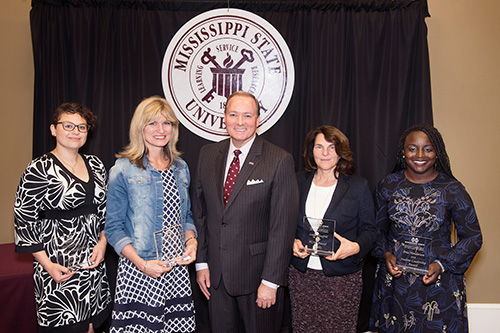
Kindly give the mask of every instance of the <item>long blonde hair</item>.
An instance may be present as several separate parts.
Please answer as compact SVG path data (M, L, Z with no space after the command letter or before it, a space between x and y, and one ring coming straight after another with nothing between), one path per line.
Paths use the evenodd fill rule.
M145 168L143 160L145 155L148 153L144 137L144 129L147 124L156 120L162 114L172 125L172 131L169 142L163 149L170 161L169 166L173 163L173 161L182 154L175 148L178 140L178 132L179 122L168 102L165 99L158 96L153 96L143 100L137 107L132 118L129 131L129 143L122 152L116 154L116 158L128 158L131 163L135 163L140 168Z

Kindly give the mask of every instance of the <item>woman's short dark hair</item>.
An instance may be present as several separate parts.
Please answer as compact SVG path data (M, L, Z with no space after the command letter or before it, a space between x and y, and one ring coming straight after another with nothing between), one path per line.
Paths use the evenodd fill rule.
M418 124L410 127L402 134L399 140L396 162L392 172L397 172L406 169L406 163L404 157L404 145L407 137L410 133L418 131L425 133L431 142L437 157L435 167L437 171L442 172L454 179L456 179L452 174L450 162L445 146L444 141L439 131L434 126L427 124Z
M335 178L340 174L349 175L355 174L355 169L354 162L348 139L340 130L332 126L325 125L313 129L306 135L303 154L304 162L304 169L308 172L313 172L317 169L317 165L314 159L313 150L316 138L318 134L323 134L326 141L333 143L337 154L340 158L335 168Z
M62 114L66 113L71 114L78 114L85 119L89 129L89 132L95 128L97 120L97 116L85 106L81 104L77 103L67 102L69 103L64 103L59 106L54 112L52 116L51 123L56 126L60 119Z

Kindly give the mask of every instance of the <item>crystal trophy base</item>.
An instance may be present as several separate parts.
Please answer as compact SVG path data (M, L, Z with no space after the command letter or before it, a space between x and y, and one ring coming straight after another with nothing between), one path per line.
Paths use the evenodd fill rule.
M96 262L91 261L87 261L76 265L69 267L70 272L74 272L79 270L84 269L93 265Z
M182 257L184 256L181 256L174 258L168 261L167 264L161 266L164 267L173 267L178 265L178 262L183 261L187 261L191 259L191 257L190 256Z

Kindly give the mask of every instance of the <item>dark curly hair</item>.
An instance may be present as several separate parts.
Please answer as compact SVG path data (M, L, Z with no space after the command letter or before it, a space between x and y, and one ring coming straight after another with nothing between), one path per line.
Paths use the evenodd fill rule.
M97 121L97 116L85 106L81 104L68 102L69 103L64 103L57 107L52 116L51 122L55 127L59 121L63 113L74 114L78 114L85 119L88 126L88 130L89 132L95 128Z
M397 154L396 163L392 172L398 172L402 170L406 170L406 163L404 157L404 145L408 135L413 132L420 131L426 134L431 142L437 157L435 167L437 171L447 174L450 178L456 179L452 173L449 159L442 136L436 128L428 124L418 124L410 127L402 134L399 141Z
M313 129L306 135L303 154L304 162L304 169L308 172L313 172L317 169L317 165L314 159L313 150L316 137L319 134L324 134L325 140L334 144L336 153L340 158L335 168L335 176L337 179L339 174L350 175L355 174L355 169L354 162L348 139L340 130L332 126L324 125Z

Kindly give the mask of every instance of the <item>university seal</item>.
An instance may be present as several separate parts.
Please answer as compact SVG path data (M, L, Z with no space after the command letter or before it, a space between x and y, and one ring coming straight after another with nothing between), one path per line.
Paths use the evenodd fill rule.
M172 39L165 53L162 70L162 80L165 97L171 104L181 123L192 132L208 140L219 141L227 137L224 120L224 108L227 97L235 91L243 90L254 94L260 102L261 110L260 122L258 132L263 133L274 125L284 113L292 95L294 83L294 69L293 60L287 45L277 30L262 18L250 12L236 9L216 9L198 15L185 24Z

